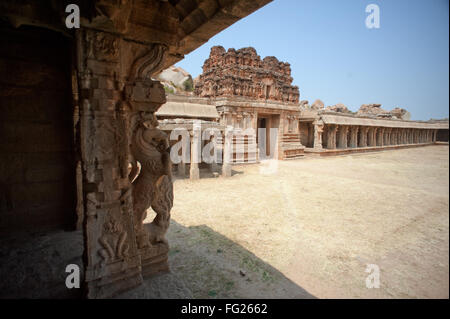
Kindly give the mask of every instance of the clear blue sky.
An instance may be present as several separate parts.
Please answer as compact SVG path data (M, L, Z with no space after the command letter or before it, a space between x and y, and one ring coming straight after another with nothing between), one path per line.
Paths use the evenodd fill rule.
M212 38L201 47L187 55L178 65L186 70L194 77L199 76L204 61L209 55L210 47L221 44L226 49L253 46L261 57L272 55L291 64L294 84L299 86L301 100L305 99L311 102L319 98L327 105L342 103L355 112L363 103L381 103L384 109L390 110L396 106L410 110L413 120L448 117L449 97L449 0L275 0L247 17L239 21ZM368 29L365 25L366 16L365 7L372 2L380 7L380 29Z

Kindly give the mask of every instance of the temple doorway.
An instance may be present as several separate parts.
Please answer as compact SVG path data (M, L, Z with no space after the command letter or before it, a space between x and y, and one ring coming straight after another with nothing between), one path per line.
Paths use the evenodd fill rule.
M277 150L276 147L278 140L278 135L279 120L280 116L276 114L258 114L257 123L257 140L260 158L260 159L275 158ZM272 130L276 128L276 131ZM274 135L275 131L277 134Z
M310 148L314 147L314 128L313 121L299 121L299 126L300 138L301 144L308 148Z

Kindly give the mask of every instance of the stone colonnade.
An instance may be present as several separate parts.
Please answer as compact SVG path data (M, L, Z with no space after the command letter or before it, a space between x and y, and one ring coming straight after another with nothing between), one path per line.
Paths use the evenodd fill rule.
M326 149L342 149L368 147L378 147L398 145L419 144L427 144L436 142L437 129L426 129L404 128L368 126L348 125L325 124L320 120L313 122L314 128L314 149L323 149L322 140L324 129L326 129Z

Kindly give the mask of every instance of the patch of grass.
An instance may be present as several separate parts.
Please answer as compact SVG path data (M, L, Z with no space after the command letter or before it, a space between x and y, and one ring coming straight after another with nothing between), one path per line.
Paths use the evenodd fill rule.
M234 287L234 283L233 281L229 281L225 283L225 288L228 292L230 290Z
M166 93L170 93L173 94L174 93L174 89L166 86L164 86L164 89Z
M269 281L273 282L273 278L268 272L264 271L263 270L262 277L262 281L265 282L269 282Z

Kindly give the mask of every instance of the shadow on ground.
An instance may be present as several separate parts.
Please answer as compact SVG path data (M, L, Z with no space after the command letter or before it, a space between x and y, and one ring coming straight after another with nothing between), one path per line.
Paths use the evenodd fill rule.
M168 235L170 246L169 256L172 274L182 278L194 298L315 298L311 294L293 282L272 266L265 262L243 247L205 225L186 227L172 220Z
M287 278L277 270L254 255L254 254L205 225L186 227L172 220L167 237L170 244L169 258L172 272L145 279L144 284L132 290L117 296L117 298L314 298L310 294ZM68 275L65 271L67 264L78 264L82 270L83 237L80 231L68 232L56 231L52 232L30 234L28 233L16 234L0 240L0 298L56 298L60 299L81 297L81 289L66 289L65 280Z
M222 172L220 167L217 171L213 172L208 168L201 168L199 171L200 179L212 179L217 178L222 175ZM176 171L173 171L173 178L172 176L173 181L178 180L190 179L189 173L189 169L187 168L186 170L186 174L183 176L179 175ZM231 174L231 176L244 174L244 172L242 171L238 171L234 169L232 169Z
M81 231L55 231L51 232L11 234L0 239L0 298L5 299L28 298L52 298L61 299L81 297L81 289L68 289L64 283L68 274L65 270L68 264L75 264L81 267L79 271L83 271L82 262L83 240Z

